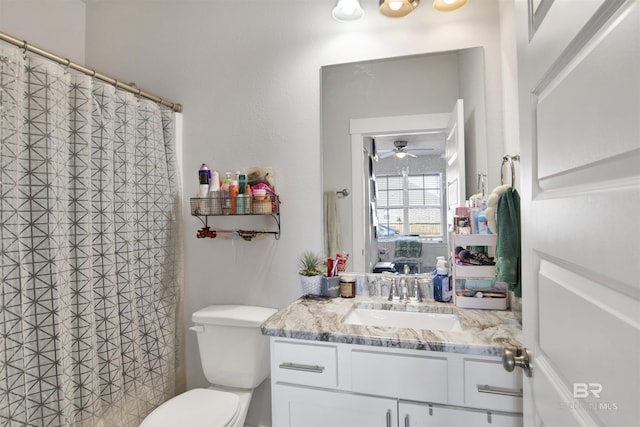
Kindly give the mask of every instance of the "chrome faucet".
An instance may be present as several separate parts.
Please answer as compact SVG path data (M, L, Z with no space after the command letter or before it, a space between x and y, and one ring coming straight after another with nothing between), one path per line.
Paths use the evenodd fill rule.
M390 290L388 300L391 301L396 301L400 299L398 291L398 288L396 284L396 279L392 277L392 282L390 286Z
M401 302L405 302L409 301L408 290L407 279L403 277L400 281L401 296L400 299Z
M421 289L420 291L419 283L417 279L414 279L414 284L412 288L411 296L409 298L410 301L417 302L421 302L422 300Z

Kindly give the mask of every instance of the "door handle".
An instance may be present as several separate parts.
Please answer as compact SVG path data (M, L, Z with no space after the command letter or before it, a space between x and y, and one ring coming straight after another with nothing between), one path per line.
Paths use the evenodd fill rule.
M502 359L503 366L506 371L511 372L515 369L516 366L521 367L527 377L532 377L530 362L532 358L531 354L529 350L525 348L522 349L504 349Z
M391 427L391 410L387 410L386 417L386 425L387 427Z
M279 369L285 369L309 372L322 374L325 369L324 366L299 364L295 363L285 362L279 365Z

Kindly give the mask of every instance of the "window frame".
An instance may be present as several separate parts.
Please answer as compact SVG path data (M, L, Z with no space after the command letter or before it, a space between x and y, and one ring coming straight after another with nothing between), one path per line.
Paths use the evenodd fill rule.
M429 172L425 173L416 173L384 174L376 175L377 187L376 207L377 223L393 229L394 222L390 221L391 217L386 219L380 217L381 210L392 211L402 210L402 229L395 237L410 235L410 217L409 212L413 209L429 209L438 208L440 215L440 234L424 234L418 235L418 237L428 239L437 239L444 240L446 231L446 218L444 184L443 180L444 172ZM419 190L423 191L423 195L425 191L439 191L439 204L410 205L409 200L410 191L415 190L415 188L409 189L410 177L421 177L423 184ZM398 191L399 189L402 193L402 204L389 204L389 191ZM402 178L402 189L396 188L389 189L389 178L398 178ZM424 185L425 181L425 177L437 177L438 188L434 189ZM382 191L386 192L387 197L384 201L384 206L381 205L383 201L381 195ZM388 238L390 239L395 238L388 236L383 236L382 239Z

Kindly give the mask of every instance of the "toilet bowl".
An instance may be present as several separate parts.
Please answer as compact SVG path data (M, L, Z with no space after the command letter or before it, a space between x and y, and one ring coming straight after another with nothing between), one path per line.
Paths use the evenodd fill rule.
M211 387L192 389L173 398L160 405L143 420L140 427L243 427L250 403L253 391L269 374L269 349L268 338L262 335L259 326L277 311L270 308L235 305L213 305L195 312L192 317L195 326L189 328L198 333L198 343L202 366Z

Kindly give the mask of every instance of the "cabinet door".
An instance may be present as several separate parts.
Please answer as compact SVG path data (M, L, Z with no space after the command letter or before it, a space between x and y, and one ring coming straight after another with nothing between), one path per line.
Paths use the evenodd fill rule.
M490 411L468 410L463 408L424 404L418 403L400 402L398 411L399 415L399 423L401 427L451 427L470 426L479 427L483 426L492 427L522 427L522 417L520 414L496 413Z
M306 388L279 384L274 384L273 389L272 401L273 417L273 425L279 427L397 427L397 400L364 396L341 392Z

